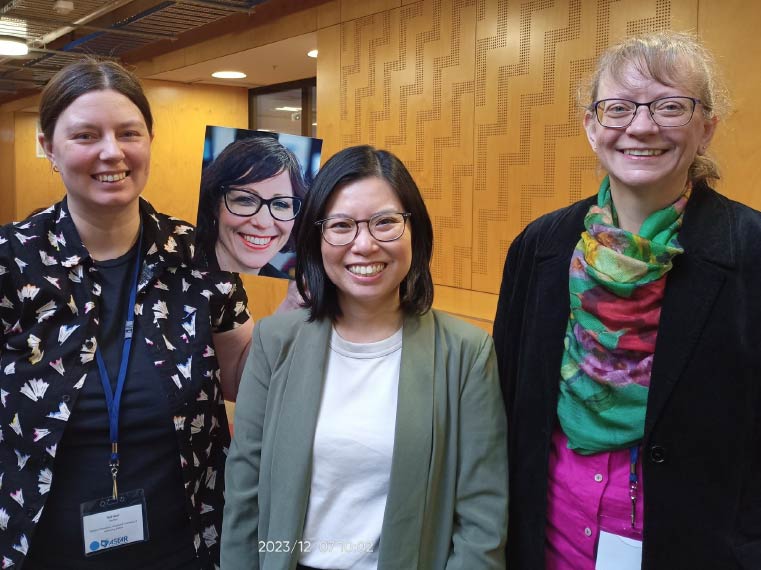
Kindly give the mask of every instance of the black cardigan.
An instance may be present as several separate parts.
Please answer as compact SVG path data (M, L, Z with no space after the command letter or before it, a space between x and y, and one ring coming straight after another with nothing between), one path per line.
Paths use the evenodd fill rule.
M761 569L761 213L724 197L705 186L697 186L689 200L679 240L686 252L676 257L667 279L653 364L643 444L644 533L643 570L699 570ZM537 219L510 245L493 329L508 421L510 476L510 513L507 552L509 569L543 570L544 566L547 478L550 438L555 425L564 334L570 310L568 285L570 257L583 229L583 219L594 197Z

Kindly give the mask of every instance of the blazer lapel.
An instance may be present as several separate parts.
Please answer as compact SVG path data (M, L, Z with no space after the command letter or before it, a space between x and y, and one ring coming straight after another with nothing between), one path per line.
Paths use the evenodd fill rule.
M405 320L396 418L394 447L389 487L382 528L382 537L379 555L379 568L414 568L418 566L419 548L410 544L410 540L419 540L422 533L425 497L427 493L432 447L433 405L434 378L439 371L435 370L435 329L433 316L430 312L421 317L409 317Z
M733 220L725 204L714 191L704 187L697 187L688 203L683 227L679 237L686 253L675 258L674 265L668 276L659 325L649 393L644 436L646 442L654 426L693 352L705 322L728 274L735 266L735 254L732 240Z
M274 440L272 466L272 504L281 506L278 510L272 512L270 519L270 536L300 537L304 526L310 487L312 463L312 449L319 410L332 326L328 319L313 323L304 323L289 350L294 354L290 361ZM294 566L299 554L294 550L291 557Z
M538 346L529 349L538 353L533 362L541 363L537 372L540 379L540 386L525 385L526 396L532 399L536 398L528 408L532 410L543 408L541 412L548 438L554 428L559 391L561 362L564 348L565 333L570 313L569 280L569 270L570 258L573 251L573 245L568 251L541 261L537 267L537 304L533 312L535 323L529 326L535 326L540 333L537 337L539 341Z
M529 287L536 287L535 306L527 309L524 319L527 330L532 330L524 341L533 344L525 349L533 354L529 361L540 363L535 375L524 377L518 389L524 393L515 400L523 402L524 409L512 410L515 416L527 413L539 415L529 421L536 426L538 421L543 422L544 438L548 442L555 423L560 381L560 372L565 333L570 313L569 273L570 259L584 229L584 218L594 198L590 198L566 214L570 221L563 218L547 229L537 250L536 276L532 276ZM536 447L524 451L529 454L544 453L547 461L547 448ZM537 377L540 385L534 384Z

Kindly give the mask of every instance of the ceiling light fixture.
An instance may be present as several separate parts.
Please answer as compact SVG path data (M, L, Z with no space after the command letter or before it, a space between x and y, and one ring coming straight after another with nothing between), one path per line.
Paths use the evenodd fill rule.
M212 77L223 79L242 79L248 77L245 73L237 71L219 71L212 73Z
M74 10L74 4L73 0L56 0L53 5L53 10L58 14L62 15L66 15L70 13Z
M313 49L309 51L308 51L306 55L311 58L317 58L318 56L318 51L317 49Z
M17 56L28 54L29 50L26 43L23 39L14 36L0 35L0 55Z

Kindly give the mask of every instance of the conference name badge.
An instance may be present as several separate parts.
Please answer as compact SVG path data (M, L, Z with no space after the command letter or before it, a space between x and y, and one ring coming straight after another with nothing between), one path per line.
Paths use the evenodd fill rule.
M118 495L115 499L111 496L83 503L80 508L82 523L84 552L85 556L93 556L109 550L145 541L149 538L146 513L146 504L143 488Z
M603 531L600 531L596 561L595 570L640 570L642 566L642 541Z

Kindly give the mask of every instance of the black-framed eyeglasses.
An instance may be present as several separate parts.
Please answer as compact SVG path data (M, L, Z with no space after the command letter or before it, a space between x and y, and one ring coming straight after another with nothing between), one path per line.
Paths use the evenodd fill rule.
M256 194L246 190L223 187L225 208L233 215L243 217L251 217L257 214L263 205L266 205L272 218L279 221L290 221L297 217L302 205L302 199L295 196L278 196L268 199L263 198Z
M691 121L696 105L701 103L700 99L684 96L673 96L660 98L646 103L642 103L624 99L604 99L593 102L589 109L595 113L598 123L607 128L623 129L628 127L634 120L638 109L642 106L647 107L651 117L655 124L662 127L678 127L686 125Z
M335 246L343 246L352 243L359 234L359 223L366 223L370 234L375 240L382 242L390 242L400 239L404 233L406 225L406 220L412 215L408 213L392 212L390 213L378 213L367 219L359 220L343 216L334 216L314 222L316 226L320 226L323 238L328 243Z

